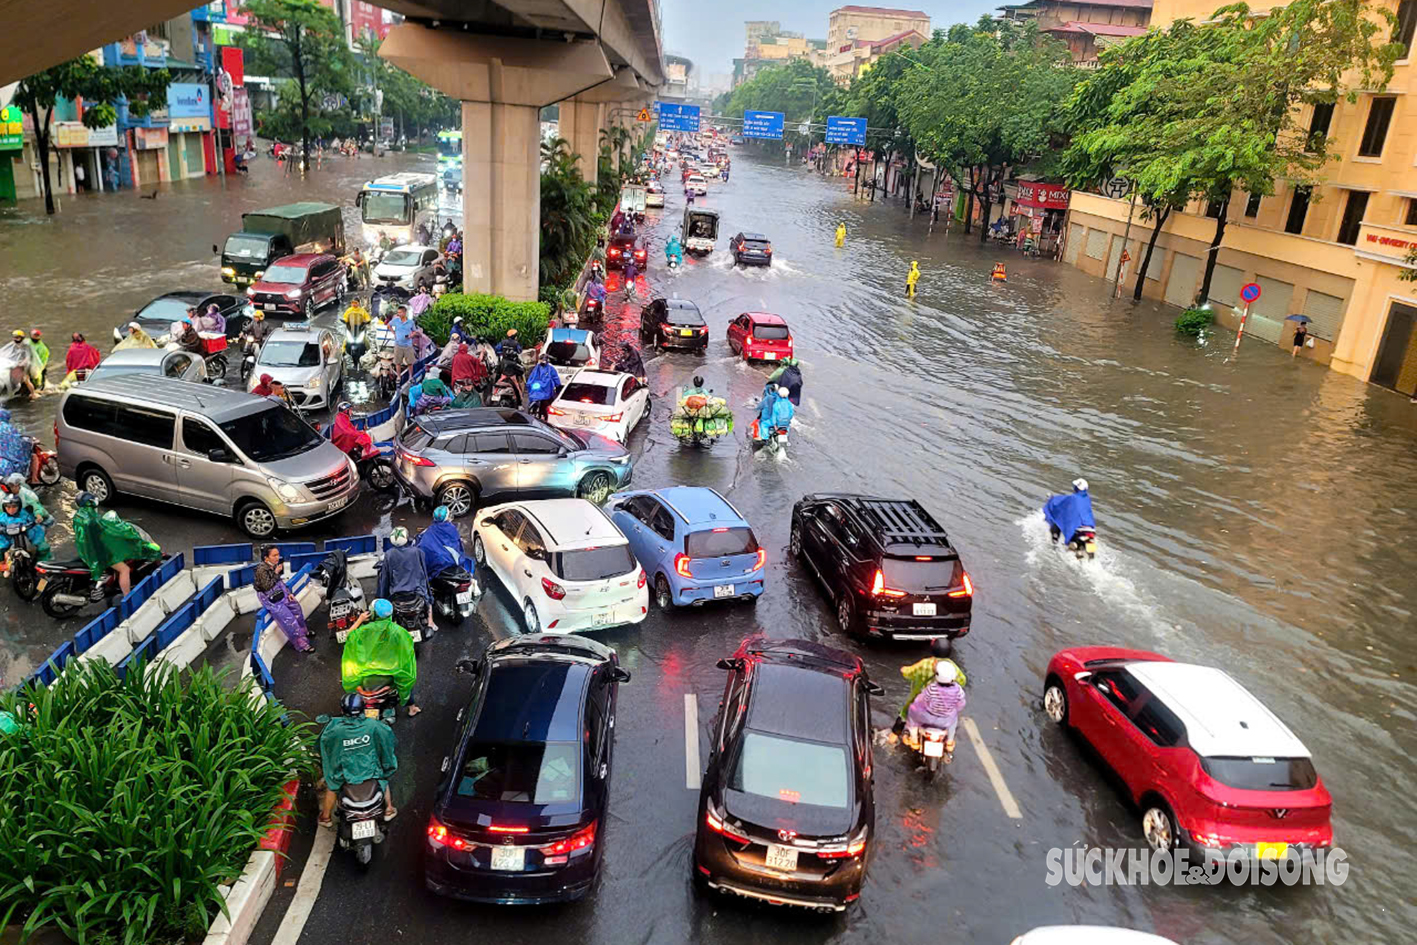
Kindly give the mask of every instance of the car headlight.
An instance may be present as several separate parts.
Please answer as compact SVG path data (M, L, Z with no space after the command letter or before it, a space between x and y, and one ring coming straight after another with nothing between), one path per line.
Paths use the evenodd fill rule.
M322 379L318 376L315 376L308 381L304 386L309 390L316 390L320 388Z
M612 457L610 461L615 464L622 465L627 464L630 460L630 456L628 454L619 456Z
M298 488L292 484L280 479L273 477L267 477L270 485L282 498L288 501L295 501L301 499L301 494Z
M301 293L301 289L297 288L289 291L285 293L286 297L290 299L296 299L300 297Z
M221 273L225 276L235 276L235 271L234 267L221 267Z

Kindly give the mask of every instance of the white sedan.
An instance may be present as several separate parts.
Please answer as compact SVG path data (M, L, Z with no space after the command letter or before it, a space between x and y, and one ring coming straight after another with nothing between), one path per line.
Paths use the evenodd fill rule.
M649 413L649 390L632 374L586 368L578 371L564 384L560 393L548 408L548 420L551 425L562 428L590 430L623 444L637 424Z
M373 273L375 286L394 286L416 291L420 282L426 282L431 289L434 282L436 265L441 255L437 248L418 245L404 245L390 249L374 269Z
M646 186L646 192L645 203L646 207L651 207L662 208L665 204L665 200L664 189L662 185L656 182L652 182Z
M474 529L473 555L479 565L490 569L514 598L529 633L553 632L566 633L640 623L646 618L648 605L647 579L620 530L599 507L584 499L565 498L501 504L479 511Z

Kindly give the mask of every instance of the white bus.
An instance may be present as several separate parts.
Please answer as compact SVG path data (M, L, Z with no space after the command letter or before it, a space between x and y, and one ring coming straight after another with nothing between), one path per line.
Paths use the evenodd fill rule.
M376 248L385 235L395 246L420 242L421 238L436 240L438 228L439 193L437 176L430 173L403 172L366 182L355 201L361 211L362 237L371 249ZM420 228L426 228L426 234L420 235Z

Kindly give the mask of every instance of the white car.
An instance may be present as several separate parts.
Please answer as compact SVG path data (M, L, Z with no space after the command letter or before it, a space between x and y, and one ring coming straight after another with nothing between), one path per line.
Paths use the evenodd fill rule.
M646 618L649 599L646 574L637 562L624 535L601 508L582 498L567 498L501 504L479 511L474 529L473 556L479 565L488 567L520 605L527 633L555 632L567 633L640 623Z
M548 406L548 422L553 426L568 429L583 429L598 433L623 444L631 432L649 411L649 390L631 374L587 368L578 371L567 380L556 399Z
M711 163L707 163L701 166L701 171L706 178L715 179L721 177L721 169L717 164Z
M691 190L698 196L706 195L707 191L706 181L702 175L696 173L690 175L686 182L686 189Z
M664 207L665 203L664 189L662 185L656 182L652 182L646 186L646 192L645 203L646 207L656 207L660 208Z
M414 291L422 280L432 288L434 281L435 266L441 255L436 248L419 245L404 245L390 249L373 271L375 286L394 286Z
M1089 926L1049 926L1036 928L1014 939L1011 945L1176 945L1173 940L1149 933L1113 927Z

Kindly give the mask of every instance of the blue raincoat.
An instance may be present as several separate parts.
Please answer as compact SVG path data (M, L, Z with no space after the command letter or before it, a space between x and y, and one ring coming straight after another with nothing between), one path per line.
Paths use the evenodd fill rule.
M552 400L560 386L561 382L555 367L548 363L538 363L529 374L526 381L527 397L530 402L540 402Z
M0 478L15 473L23 473L28 480L30 469L30 460L33 448L32 443L12 424L10 411L0 408Z
M773 428L789 428L796 411L789 398L778 397L773 406L771 418Z
M422 553L427 573L430 577L456 566L460 566L472 573L474 569L472 560L464 553L460 534L455 524L450 521L433 523L418 536L416 543Z
M682 264L683 260L681 244L677 235L671 235L668 240L666 246L666 262L672 260L678 264Z
M429 572L424 563L424 558L418 547L410 545L399 547L392 547L386 552L379 568L376 596L391 600L396 593L415 593L425 602L429 602Z
M51 553L46 538L44 525L37 521L34 515L29 509L22 506L18 513L13 516L0 507L0 552L8 551L18 537L8 534L9 526L14 525L20 527L34 546L36 555L39 560L46 560Z
M770 384L765 390L764 395L759 405L758 416L760 428L767 428L773 421L775 404L779 399L775 385Z
M1043 509L1046 522L1060 532L1063 541L1070 541L1081 527L1096 528L1089 494L1085 491L1068 494L1051 496L1046 502Z

